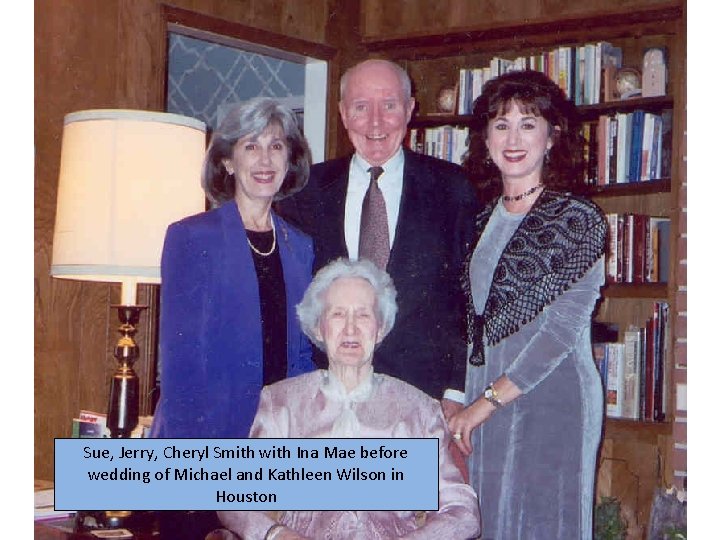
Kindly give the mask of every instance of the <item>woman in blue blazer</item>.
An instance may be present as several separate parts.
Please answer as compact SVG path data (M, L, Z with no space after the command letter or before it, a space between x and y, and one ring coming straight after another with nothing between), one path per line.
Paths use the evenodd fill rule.
M270 211L272 202L302 189L308 179L309 149L292 112L272 99L258 98L231 109L212 137L203 165L202 184L214 209L182 220L169 226L163 250L160 322L161 393L152 428L152 437L225 438L246 437L255 414L262 385L313 370L310 345L301 332L294 311L311 279L313 252L311 239Z

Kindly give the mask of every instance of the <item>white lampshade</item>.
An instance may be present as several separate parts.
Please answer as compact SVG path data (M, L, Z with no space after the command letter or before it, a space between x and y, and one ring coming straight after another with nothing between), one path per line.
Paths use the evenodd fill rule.
M169 223L204 210L205 198L200 183L201 168L205 149L205 124L195 119L173 114L131 110L88 110L65 115L63 134L51 271L51 275L57 278L124 283L122 303L134 304L136 283L160 283L160 259L165 232Z

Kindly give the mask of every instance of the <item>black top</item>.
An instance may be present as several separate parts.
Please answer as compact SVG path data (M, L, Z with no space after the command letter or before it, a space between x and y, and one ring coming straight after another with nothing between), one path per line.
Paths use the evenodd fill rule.
M263 384L268 385L283 379L287 378L287 323L286 294L281 260L277 243L270 255L262 256L251 250L258 280L263 344ZM274 235L273 231L261 232L246 230L248 239L257 250L266 253L272 248Z

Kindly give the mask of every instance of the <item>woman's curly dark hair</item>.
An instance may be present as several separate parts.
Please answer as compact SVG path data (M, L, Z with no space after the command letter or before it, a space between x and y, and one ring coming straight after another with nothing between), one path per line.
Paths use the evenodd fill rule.
M481 95L475 100L470 128L469 148L463 163L471 180L477 188L482 201L486 202L502 193L502 180L500 171L490 158L486 144L489 124L495 117L508 111L514 101L523 114L533 114L546 120L550 126L553 144L542 170L542 181L550 189L561 191L572 191L583 182L583 141L576 107L550 78L539 72L530 70L510 72L490 80L483 86Z

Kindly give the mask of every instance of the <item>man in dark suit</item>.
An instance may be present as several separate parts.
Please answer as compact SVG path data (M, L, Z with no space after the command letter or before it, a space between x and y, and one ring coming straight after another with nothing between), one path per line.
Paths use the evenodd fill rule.
M460 284L460 271L471 241L474 217L479 208L475 193L459 166L401 148L415 104L408 75L399 65L382 60L367 60L348 70L341 79L339 112L355 150L354 155L313 165L307 188L278 205L278 211L314 238L316 270L335 258L366 256L387 269L397 287L399 312L395 328L376 349L374 367L377 371L400 378L442 401L446 416L460 409L464 388L466 353L462 330L464 310ZM381 192L381 233L365 231L365 213L373 181ZM385 237L385 253L377 259L363 251L364 237ZM379 167L373 178L370 171Z

